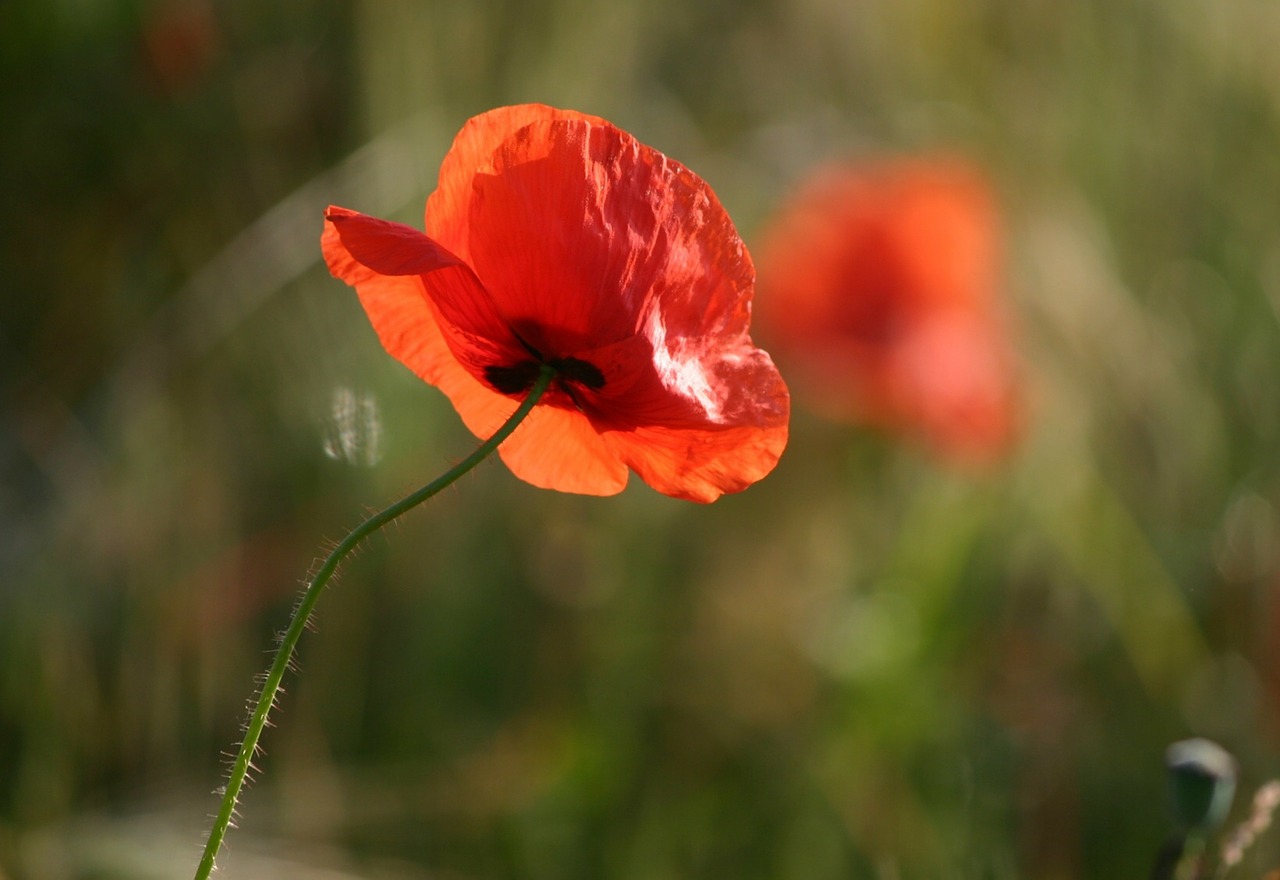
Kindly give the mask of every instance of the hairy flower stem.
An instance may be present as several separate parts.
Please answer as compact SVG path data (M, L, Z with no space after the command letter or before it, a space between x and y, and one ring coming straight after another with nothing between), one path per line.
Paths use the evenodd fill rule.
M297 645L319 596L345 557L366 538L388 523L430 498L471 470L497 448L530 412L545 392L556 374L556 368L543 363L537 379L524 400L509 419L468 457L437 479L365 520L353 530L331 551L304 590L293 612L290 622L281 639L245 729L245 734L228 778L221 804L195 875L195 880L207 880L213 869L216 857L230 825L262 733Z

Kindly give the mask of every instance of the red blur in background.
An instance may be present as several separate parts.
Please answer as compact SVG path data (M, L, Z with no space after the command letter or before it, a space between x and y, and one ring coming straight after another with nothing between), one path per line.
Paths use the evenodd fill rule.
M970 462L990 461L1010 450L1019 420L1015 364L1001 301L1001 247L998 210L991 188L978 168L956 158L921 158L824 166L808 177L768 224L757 247L758 285L756 308L758 334L790 382L797 402L834 421L871 425L922 439L945 457Z

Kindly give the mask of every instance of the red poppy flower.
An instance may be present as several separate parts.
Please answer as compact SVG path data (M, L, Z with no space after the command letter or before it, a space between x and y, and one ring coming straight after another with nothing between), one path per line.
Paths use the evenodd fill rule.
M956 160L916 160L869 166L830 166L813 175L765 232L760 254L759 327L797 391L825 415L838 420L863 422L924 435L940 451L968 459L990 458L1008 449L1016 421L1012 354L998 307L999 277L998 217L989 187L978 171Z
M438 187L426 204L426 233L333 206L327 212L322 248L332 274L354 286L373 326L388 352L447 395L471 431L487 438L510 416L546 363L558 370L550 390L498 451L515 475L539 487L603 496L622 490L630 470L664 494L704 502L745 488L772 470L787 440L789 394L768 354L754 346L748 334L754 273L750 256L709 185L688 170L599 118L533 104L492 110L467 122L442 163Z

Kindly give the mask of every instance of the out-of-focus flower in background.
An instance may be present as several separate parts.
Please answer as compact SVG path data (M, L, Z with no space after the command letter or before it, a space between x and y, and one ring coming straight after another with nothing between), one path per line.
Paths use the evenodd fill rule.
M827 165L810 175L764 230L756 251L759 271L758 327L801 403L836 421L866 424L919 437L948 458L972 462L993 460L1009 450L1018 422L1014 360L1001 303L999 212L988 182L976 167L956 157L936 157Z
M224 46L212 3L207 0L168 0L151 4L145 12L140 33L142 57L152 85L159 91L170 96L176 96L198 86L217 62Z

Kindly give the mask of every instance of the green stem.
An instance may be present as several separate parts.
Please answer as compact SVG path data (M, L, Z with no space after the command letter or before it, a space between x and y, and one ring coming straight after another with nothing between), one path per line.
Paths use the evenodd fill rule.
M345 557L366 538L388 523L430 498L471 470L496 449L530 412L548 388L555 375L555 368L544 364L538 378L524 400L509 419L468 457L439 478L381 511L369 517L353 530L330 552L301 596L279 645L247 724L244 737L228 778L221 804L195 875L195 880L207 880L213 869L216 857L235 813L239 795L258 749L258 743L276 699L283 678L290 665L295 649L319 596Z

